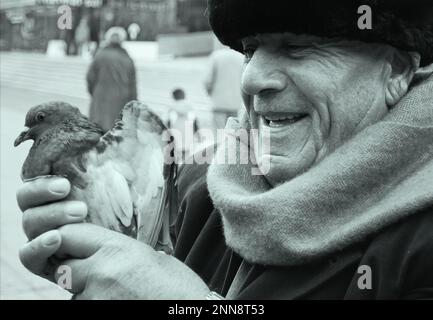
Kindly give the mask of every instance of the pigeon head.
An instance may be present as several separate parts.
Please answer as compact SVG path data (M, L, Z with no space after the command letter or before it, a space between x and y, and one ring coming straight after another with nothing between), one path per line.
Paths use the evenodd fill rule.
M26 114L25 125L29 129L20 133L20 134L16 139L14 143L15 147L28 139L35 140L49 129L62 123L68 120L71 120L77 117L83 117L79 110L79 109L65 102L49 102L32 107Z

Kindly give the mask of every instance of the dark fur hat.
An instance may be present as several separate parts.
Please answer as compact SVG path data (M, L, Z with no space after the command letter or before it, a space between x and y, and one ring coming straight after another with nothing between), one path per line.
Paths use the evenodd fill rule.
M208 0L208 12L210 25L221 42L238 51L242 51L241 38L259 33L286 32L309 34L325 37L336 37L371 42L388 44L400 49L419 52L422 56L421 65L433 64L433 0L290 0ZM361 30L358 26L358 20L362 14L358 13L358 8L363 5L368 5L372 10L372 29Z

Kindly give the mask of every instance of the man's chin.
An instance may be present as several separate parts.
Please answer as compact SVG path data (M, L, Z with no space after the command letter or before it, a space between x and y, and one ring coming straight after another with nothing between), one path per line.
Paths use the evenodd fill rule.
M275 186L291 180L292 179L308 170L313 164L315 159L315 155L311 154L301 154L295 157L291 157L276 155L267 155L262 157L259 168L271 185Z

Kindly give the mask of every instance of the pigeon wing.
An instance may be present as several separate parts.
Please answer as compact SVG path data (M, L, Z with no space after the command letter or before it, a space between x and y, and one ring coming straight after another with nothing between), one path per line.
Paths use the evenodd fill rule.
M88 204L90 221L135 237L151 246L165 250L170 250L172 246L169 235L170 213L167 207L175 182L176 169L174 164L168 164L165 154L165 148L170 141L165 141L162 136L167 134L166 129L161 120L142 103L137 101L132 101L123 108L120 119L112 129L103 136L93 149L85 154L86 172L88 184L85 189L75 188L74 193L80 198L85 197Z

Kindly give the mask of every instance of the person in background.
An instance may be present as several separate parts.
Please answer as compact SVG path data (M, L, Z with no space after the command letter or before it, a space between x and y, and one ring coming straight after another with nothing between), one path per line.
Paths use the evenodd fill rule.
M200 142L200 138L198 134L198 123L197 118L192 109L191 103L187 99L183 89L178 88L172 91L173 102L168 113L167 122L167 127L171 130L175 140L174 140L176 148L175 152L177 159L183 159L194 151L194 144Z
M89 19L87 15L85 15L80 21L75 32L75 40L77 51L77 53L80 57L83 53L83 49L88 43L90 39Z
M89 118L101 126L107 132L113 125L124 105L129 101L137 99L136 76L135 67L133 61L121 44L126 38L126 31L121 27L112 27L105 34L106 47L99 50L89 68L87 75L87 80L88 90L92 97Z
M12 49L13 41L13 30L12 23L8 16L7 16L6 12L2 11L1 13L0 11L0 28L2 31L0 34L0 50L8 50L8 51Z
M167 122L167 127L169 128L173 128L176 124L180 115L186 113L188 108L190 107L185 104L185 93L183 89L176 88L172 92L173 104L172 104L168 113Z
M129 37L129 40L134 41L136 41L141 30L140 26L136 23L131 23L128 27L127 29Z
M72 56L77 55L77 45L75 40L76 36L76 31L82 16L82 8L77 8L73 10L72 28L63 30L62 37L65 42L65 54L69 56Z
M211 99L212 107L214 114L214 123L215 129L219 129L224 128L228 117L237 115L243 104L241 94L240 83L244 58L242 54L222 45L216 41L216 50L209 56L209 64L207 74L205 80L205 87Z
M100 18L99 11L97 10L92 10L91 13L89 22L90 36L90 40L93 44L92 49L92 55L94 56L96 53L99 47L100 43Z
M63 35L66 46L65 44L65 54L68 55L75 55L76 51L75 36L75 27L71 28L73 29L65 29Z

